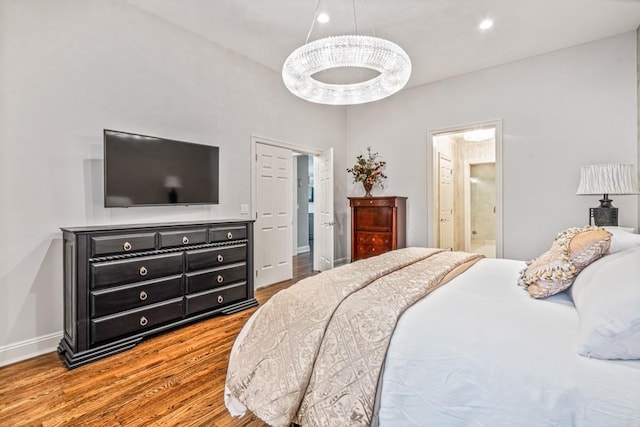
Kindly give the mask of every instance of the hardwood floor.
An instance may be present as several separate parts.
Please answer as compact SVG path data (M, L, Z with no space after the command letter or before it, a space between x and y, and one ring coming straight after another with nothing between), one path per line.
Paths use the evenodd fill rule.
M175 426L265 426L262 422L250 414L240 419L231 418L225 407L223 394L228 356L235 338L248 318L258 308L253 308L237 314L212 318L144 341L133 349L72 370L67 370L54 352L15 364L0 368L0 426L143 426L152 425ZM294 279L257 290L256 297L262 304L278 291L313 273L311 253L294 256Z

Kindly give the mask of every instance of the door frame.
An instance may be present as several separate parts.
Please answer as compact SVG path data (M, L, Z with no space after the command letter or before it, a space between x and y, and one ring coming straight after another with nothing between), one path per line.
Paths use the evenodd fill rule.
M503 137L502 124L502 119L491 120L441 128L428 130L427 134L427 175L426 189L427 203L427 210L426 214L427 226L427 246L432 247L436 246L434 221L436 213L435 211L433 173L430 174L428 171L434 167L434 146L433 148L434 137L444 134L460 133L482 127L495 127L495 147L496 181L496 258L503 258L503 170L502 141Z
M250 219L257 220L257 192L256 185L257 171L256 167L257 151L257 144L263 144L288 149L292 151L316 157L320 155L324 150L301 146L257 135L250 134L250 158L251 162L250 193ZM289 242L292 246L292 254L297 254L297 248L293 246L293 239ZM254 257L258 248L254 244ZM314 235L317 232L315 224L314 225ZM256 268L254 265L254 278L256 274ZM294 178L292 175L292 182ZM288 184L293 185L293 183ZM314 187L314 192L316 191Z

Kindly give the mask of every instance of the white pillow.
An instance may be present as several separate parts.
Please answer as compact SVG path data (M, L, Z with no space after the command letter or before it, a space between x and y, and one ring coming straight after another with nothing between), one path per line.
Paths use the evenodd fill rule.
M635 246L629 249L605 256L584 269L574 281L571 292L579 317L578 354L599 359L640 359L640 246Z
M603 227L612 234L610 247L609 252L611 254L625 250L636 246L640 246L640 234L635 234L628 231L622 228L616 227L611 227L607 226Z

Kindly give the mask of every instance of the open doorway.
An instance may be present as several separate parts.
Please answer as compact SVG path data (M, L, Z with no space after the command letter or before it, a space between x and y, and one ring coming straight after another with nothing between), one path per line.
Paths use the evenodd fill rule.
M255 289L293 278L293 257L297 255L299 246L297 238L300 227L297 227L298 201L307 205L301 211L306 214L301 233L312 231L312 238L308 240L308 253L313 253L313 270L322 271L333 267L334 257L333 186L333 149L323 151L302 147L258 137L252 137L251 152L252 163L251 174L251 214L254 219L254 255ZM298 187L298 157L308 157L303 163L309 170L306 176L306 182ZM313 199L313 217L309 218L310 195ZM308 183L310 175L315 179ZM302 194L298 200L298 188Z
M488 257L498 257L502 256L501 213L501 169L500 165L501 129L500 122L488 122L430 132L428 151L428 161L433 171L432 180L428 185L429 223L429 245L453 250L480 253Z
M495 204L496 196L495 173L495 160L494 162L474 163L469 164L469 175L468 190L465 190L465 206L468 206L469 212L465 216L465 251L482 254L488 257L496 257L496 236L495 217L496 211Z
M294 254L301 254L311 252L311 260L313 256L314 224L314 156L300 153L294 153L294 164L296 180L294 207L296 214L294 218Z

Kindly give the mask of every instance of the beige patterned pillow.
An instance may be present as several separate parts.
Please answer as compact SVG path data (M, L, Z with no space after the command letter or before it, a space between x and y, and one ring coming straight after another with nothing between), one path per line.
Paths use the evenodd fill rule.
M582 269L608 252L610 245L611 234L603 228L591 226L586 226L582 228L570 228L558 234L549 250L539 257L527 262L527 267L521 271L518 284L526 289L532 298L544 298L559 293L571 286L575 278Z

